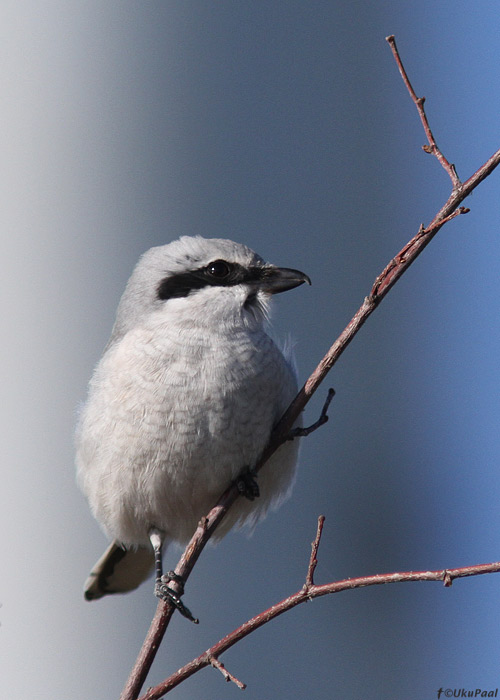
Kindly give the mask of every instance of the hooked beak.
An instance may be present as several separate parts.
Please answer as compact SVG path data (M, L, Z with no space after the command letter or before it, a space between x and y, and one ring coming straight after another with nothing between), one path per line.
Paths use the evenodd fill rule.
M269 294L277 294L294 288L304 283L311 285L310 278L304 273L296 269L284 268L270 266L265 268L265 272L259 286L265 292Z

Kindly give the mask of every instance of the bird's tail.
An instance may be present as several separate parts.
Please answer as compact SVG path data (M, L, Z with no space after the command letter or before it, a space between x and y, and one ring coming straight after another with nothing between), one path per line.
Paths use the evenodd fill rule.
M142 547L128 550L114 540L94 566L84 586L84 595L87 600L93 600L98 599L108 594L123 593L130 591L138 587L150 574L154 566L154 555L151 548Z

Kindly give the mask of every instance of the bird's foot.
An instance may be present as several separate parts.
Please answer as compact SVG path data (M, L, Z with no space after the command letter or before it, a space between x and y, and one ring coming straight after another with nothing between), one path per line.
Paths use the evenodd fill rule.
M184 604L181 599L184 592L184 581L183 577L170 570L167 574L162 575L160 579L156 579L155 584L155 596L166 602L171 602L180 613L182 615L197 625L200 621L193 616L190 610ZM179 594L167 585L173 581L181 588Z
M259 497L260 493L258 484L256 480L257 474L254 470L249 469L238 477L236 484L239 494L252 501Z

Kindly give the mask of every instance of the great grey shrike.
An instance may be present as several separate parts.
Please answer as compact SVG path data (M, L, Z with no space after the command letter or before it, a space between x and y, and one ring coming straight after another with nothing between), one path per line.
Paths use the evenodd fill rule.
M85 585L85 597L90 600L136 588L149 574L155 560L161 571L161 553L170 541L185 543L225 489L253 468L264 448L273 428L298 390L291 358L285 356L266 332L270 296L310 281L302 271L272 266L246 246L227 240L185 236L167 245L151 248L139 259L120 301L112 334L90 382L88 397L80 416L76 434L78 480L93 513L112 542L91 573ZM260 497L253 500L238 498L217 529L215 537L220 538L236 525L256 522L286 497L293 483L297 459L297 439L283 444L258 474Z

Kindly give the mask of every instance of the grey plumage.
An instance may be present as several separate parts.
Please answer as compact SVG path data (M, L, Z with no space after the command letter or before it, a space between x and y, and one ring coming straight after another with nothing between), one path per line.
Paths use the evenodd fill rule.
M80 417L76 436L78 480L99 523L113 543L94 568L86 584L86 598L134 589L148 574L153 564L150 536L153 529L161 534L162 543L188 541L197 524L231 482L256 463L274 426L298 390L293 366L265 331L270 297L309 280L302 272L271 266L247 247L227 240L184 237L170 244L150 249L140 259L121 298L111 338L90 382L88 398ZM296 440L284 444L258 474L261 497L252 502L240 497L215 532L218 539L235 526L256 522L287 496L294 479L298 446Z

